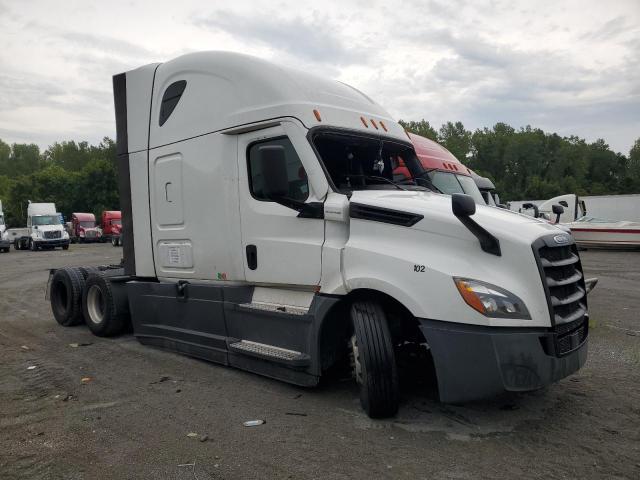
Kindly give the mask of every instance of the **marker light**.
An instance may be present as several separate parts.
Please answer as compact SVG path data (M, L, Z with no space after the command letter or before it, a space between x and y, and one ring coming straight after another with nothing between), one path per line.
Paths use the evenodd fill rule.
M322 121L321 118L320 114L318 110L314 109L313 112L317 121L321 122Z
M369 128L367 123L364 117L360 116L362 117L360 117L361 121L366 128Z
M379 122L384 131L386 132L388 131L387 128L382 120Z
M454 282L464 301L475 310L488 317L497 318L531 319L530 315L523 301L515 295L497 286L471 279L453 277Z
M370 121L373 126L377 131L378 129L378 127L374 119L370 119Z

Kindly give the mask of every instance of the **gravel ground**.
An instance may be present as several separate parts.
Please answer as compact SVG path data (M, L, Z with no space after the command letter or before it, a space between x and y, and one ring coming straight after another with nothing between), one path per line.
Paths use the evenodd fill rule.
M248 479L293 478L341 479L418 478L430 479L527 478L640 478L640 252L585 251L581 254L588 276L598 276L601 282L590 296L591 328L589 360L580 372L544 390L463 406L449 406L435 402L432 381L403 388L401 411L394 420L372 421L361 412L354 385L337 375L316 389L304 389L251 374L140 345L131 334L112 339L95 338L86 327L64 328L56 324L44 295L49 268L70 265L91 265L117 262L123 250L104 245L73 245L69 251L0 253L0 479ZM244 420L265 419L266 424L247 429Z

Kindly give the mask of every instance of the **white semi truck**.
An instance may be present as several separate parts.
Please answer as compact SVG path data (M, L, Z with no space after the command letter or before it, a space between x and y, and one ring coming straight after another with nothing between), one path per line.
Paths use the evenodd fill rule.
M577 371L586 361L588 329L587 301L580 259L571 236L544 221L477 204L466 194L435 194L406 134L382 107L353 87L240 54L211 52L189 54L165 63L147 65L113 77L125 257L121 267L64 268L51 273L49 293L54 316L63 326L85 322L96 335L117 335L130 320L136 337L144 343L306 386L314 386L331 365L350 356L363 408L371 417L393 416L399 405L396 351L408 343L421 344L433 357L441 401L459 403L511 391L536 390ZM398 183L391 172L403 163L411 174Z
M66 232L62 223L60 214L56 210L55 203L35 203L29 202L27 209L27 228L15 228L6 230L3 235L3 239L13 244L16 250L24 250L29 249L35 251L42 249L53 249L60 246L63 250L68 250L70 241L68 233Z
M9 252L10 248L10 242L5 236L6 226L4 218L4 214L2 206L2 202L0 199L0 252L5 252L5 253Z

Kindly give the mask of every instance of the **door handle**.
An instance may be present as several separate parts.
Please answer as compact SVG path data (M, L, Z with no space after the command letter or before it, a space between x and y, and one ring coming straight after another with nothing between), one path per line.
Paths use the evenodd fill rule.
M246 247L246 251L247 265L250 270L256 270L257 268L257 247L254 245L247 245Z
M172 203L172 200L169 199L169 186L172 185L172 182L166 182L165 185L165 198L168 203Z

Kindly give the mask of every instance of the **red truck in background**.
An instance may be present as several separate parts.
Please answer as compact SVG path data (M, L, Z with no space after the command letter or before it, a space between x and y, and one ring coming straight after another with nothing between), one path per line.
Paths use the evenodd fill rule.
M102 241L102 230L97 226L95 216L93 213L72 213L71 224L71 232L70 236L73 243L78 242L82 243L85 242L98 242Z
M407 132L407 134L413 145L418 158L423 166L428 172L429 178L434 187L444 194L463 193L472 196L476 203L481 205L486 203L472 176L472 172L463 164L448 150L436 142L427 138ZM405 169L408 176L408 170L401 166L393 172L397 174L401 168Z
M122 245L121 238L121 211L102 211L102 226L103 236L105 240L110 239L112 244L114 247Z

